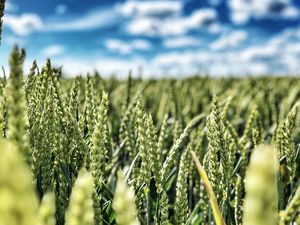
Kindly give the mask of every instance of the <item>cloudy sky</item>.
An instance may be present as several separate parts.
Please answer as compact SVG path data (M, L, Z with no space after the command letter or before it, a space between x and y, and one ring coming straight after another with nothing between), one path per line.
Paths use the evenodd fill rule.
M0 65L7 67L8 56L14 43L18 44L27 50L26 69L35 58L41 66L49 56L57 67L63 64L63 69L66 74L71 75L97 70L104 75L113 73L123 77L131 69L137 74L140 70L145 76L183 76L197 74L227 75L268 74L297 74L300 70L300 0L148 0L144 1L132 0L25 0L7 0L6 13L4 19L4 29L2 43L0 47Z

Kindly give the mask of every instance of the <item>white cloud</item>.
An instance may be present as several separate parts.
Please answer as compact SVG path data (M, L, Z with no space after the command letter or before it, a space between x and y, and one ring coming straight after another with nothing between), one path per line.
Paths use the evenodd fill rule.
M174 50L159 54L151 59L133 58L132 57L112 58L104 56L81 58L73 56L67 57L58 56L53 59L53 65L58 66L63 65L63 71L67 74L71 76L77 75L81 73L85 75L88 72L98 71L105 76L115 74L121 78L125 78L128 74L128 70L133 70L136 75L141 67L145 77L157 77L174 76L179 77L197 74L205 74L225 76L231 75L235 76L275 74L282 75L288 74L292 75L299 74L300 68L300 28L286 30L266 41L240 48L229 48L228 51L220 51L209 48L195 48L188 50ZM125 44L131 45L134 41ZM120 52L120 49L115 50Z
M114 51L120 52L122 54L127 54L131 52L131 49L129 45L122 41L114 39L110 39L106 41L105 45L107 49Z
M6 13L10 13L18 11L19 9L18 5L14 3L11 1L6 1L5 5L5 9Z
M158 69L159 67L160 74L167 74L175 76L189 75L198 74L208 74L216 76L226 76L231 75L240 76L248 74L258 75L266 74L269 70L268 64L260 62L255 62L239 59L239 52L232 52L224 54L214 52L210 51L206 51L194 50L196 51L174 52L160 55L153 59L153 63Z
M228 33L227 33L219 38L219 39L212 43L210 47L214 50L220 50L229 49L237 47L243 42L247 39L248 35L247 32L243 31L233 31Z
M160 0L156 1L151 1L147 0L149 1L128 1L124 3L124 4L120 6L120 10L124 15L132 17L168 17L180 14L183 7L183 5L181 1Z
M287 29L276 35L272 37L264 43L247 47L240 56L246 60L253 60L260 61L258 60L275 61L280 61L284 58L288 58L289 56L296 57L300 54L300 27L297 28Z
M88 72L92 72L95 68L96 70L95 65L93 60L88 60L83 58L71 57L65 57L67 58L62 58L51 60L53 66L60 67L62 67L63 74L69 77L72 77L80 75L86 75Z
M68 8L67 6L63 4L60 4L56 6L55 10L56 14L61 15L63 15L67 12Z
M138 58L128 59L121 59L107 58L104 58L97 60L96 66L96 70L103 71L104 74L109 75L114 74L122 78L123 77L124 78L128 76L129 72L129 71L133 71L134 74L137 74L138 70L142 67L145 67L146 64L144 60Z
M295 55L300 57L300 42L296 43L291 42L289 45L288 43L285 50L287 54L288 55Z
M222 2L224 0L208 0L208 3L213 6L219 6Z
M252 46L245 49L240 56L241 58L247 61L266 61L274 59L274 56L277 55L277 54L279 50L279 46L275 45L274 46L269 44L262 46Z
M41 17L36 14L30 13L24 13L19 16L10 14L4 14L4 26L8 27L16 34L25 36L30 34L34 32L50 32L55 31L59 32L78 31L92 30L94 29L105 28L117 23L121 18L116 9L106 9L100 8L102 9L96 9L87 13L86 15L75 16L70 19L54 22L45 20L43 21ZM63 5L60 5L58 11L62 12Z
M283 46L287 43L295 43L293 42L299 43L300 41L300 27L297 27L293 28L288 28L284 30L280 33L272 37L270 41L269 40L269 44L276 46Z
M159 20L151 18L143 18L139 19L136 19L132 21L130 21L126 28L127 31L132 34L137 35L145 34L150 36L154 36L158 31Z
M241 52L240 56L241 60L254 62L259 63L263 63L269 67L269 74L299 74L300 66L300 27L295 29L288 29L277 35L273 37L266 42L258 45L254 45L247 48Z
M156 67L168 74L172 74L177 71L178 72L174 75L185 74L191 74L199 72L204 66L205 65L212 60L213 56L212 54L199 51L195 51L191 50L192 51L177 51L166 53L161 54L155 57L152 62Z
M43 26L43 22L41 18L38 15L34 14L23 14L19 16L9 14L5 14L4 17L3 22L4 20L3 25L9 27L15 34L19 35L24 36L36 31L40 30Z
M195 28L203 26L208 26L216 22L217 17L217 13L215 9L209 8L204 8L194 11L190 17L186 18L186 22L188 27Z
M123 6L116 7L95 9L83 15L69 17L63 21L55 19L43 19L36 14L22 14L19 16L10 14L6 14L4 20L4 24L12 29L13 32L19 35L27 35L35 31L44 32L50 32L55 31L59 32L80 31L99 29L106 28L117 24L125 18L118 8L123 7L123 12L130 17L128 21L125 22L125 28L130 34L152 36L166 36L183 35L192 30L205 30L209 32L220 32L220 26L217 22L217 14L214 8L203 8L196 10L190 15L182 16L182 2L165 0L166 1L147 1L145 2L131 1L126 2ZM67 9L65 5L61 4L56 7L56 13L60 14L64 14Z
M45 57L50 58L58 56L63 54L65 51L64 47L60 45L51 45L42 50L42 53Z
M249 74L254 75L264 75L268 74L281 75L295 75L299 74L300 68L300 28L289 29L273 37L266 41L246 47L238 48L227 48L228 51L218 51L220 48L201 49L178 51L174 51L157 55L152 61L151 66L161 73L158 74L171 74L175 76L185 75L189 75L201 72L201 74L221 75L224 76L231 75L240 76Z
M121 40L115 39L108 39L105 43L106 48L112 51L119 52L117 53L124 54L128 54L134 51L134 50L138 50L145 51L150 49L151 48L151 44L148 41L139 39L126 42Z
M116 24L120 19L120 16L115 9L104 9L100 8L102 9L96 9L87 13L88 14L78 16L67 20L55 22L49 22L43 27L43 31L60 31L64 32L69 31L78 31L91 30L99 28L103 28L111 26L112 24Z
M160 36L168 36L181 35L185 34L189 31L194 30L205 29L210 32L218 32L220 27L217 24L217 13L214 9L210 8L201 8L203 9L195 10L190 16L180 16L172 18L165 18L163 19L159 18L147 17L135 19L131 20L127 26L127 31L132 34L137 35Z
M151 45L150 42L143 40L135 40L130 43L131 45L134 49L143 50L147 50L151 49Z
M104 76L108 76L115 75L120 78L127 78L129 71L133 71L133 74L136 75L140 67L145 67L146 63L141 59L137 58L125 59L110 58L106 57L102 57L91 59L87 59L75 57L63 57L61 58L57 58L52 60L52 64L58 67L62 66L63 73L67 76L85 75L89 72L92 72L96 70L100 72Z
M167 48L179 48L192 47L199 46L201 43L201 41L197 38L190 36L180 36L182 37L168 38L163 41L163 45Z
M6 36L3 41L7 44L11 46L15 45L16 44L21 45L19 46L24 46L27 42L26 38L24 38L20 36L12 35L8 35L10 36Z
M244 24L248 22L251 18L258 19L268 18L275 19L295 19L299 18L299 10L292 4L290 0L261 0L257 1L241 0L229 0L228 4L231 11L231 18L234 23L239 24Z

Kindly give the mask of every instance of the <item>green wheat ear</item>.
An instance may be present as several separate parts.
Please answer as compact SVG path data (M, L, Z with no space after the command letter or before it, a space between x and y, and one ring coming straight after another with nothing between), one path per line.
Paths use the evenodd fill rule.
M54 193L49 193L45 194L42 200L41 204L39 208L39 224L42 225L54 225L56 224L55 215L56 208L55 205L55 197Z
M7 95L8 115L8 134L7 132L8 139L18 145L19 149L29 163L31 160L31 153L29 136L28 131L28 121L26 107L25 98L23 70L24 57L22 52L16 45L12 51L9 62L10 68L10 77L9 77L6 91Z
M104 92L103 91L101 103L98 109L97 119L91 139L91 143L92 145L91 149L90 162L90 166L91 172L94 178L95 186L96 187L101 186L101 180L103 179L105 167L105 164L108 153L107 147L106 147L109 141L108 138L107 122L108 100L108 95Z
M0 0L0 43L1 45L2 33L2 29L3 21L2 19L4 15L5 5L5 0Z
M242 200L243 190L243 181L241 177L239 175L236 181L235 188L235 219L236 225L242 225L242 220L243 210L242 206L243 198Z
M299 217L300 213L299 211L300 207L300 186L298 186L297 190L294 196L290 202L289 204L284 211L280 212L280 225L285 225L290 224L294 217L298 214L299 214L298 217ZM297 218L295 219L299 219L299 218ZM300 224L298 223L297 223L295 224Z
M89 172L84 169L79 171L79 175L75 183L71 194L70 201L68 209L66 213L66 225L94 225L94 218L93 201L92 197L93 193L93 179Z
M169 225L169 219L168 221L169 215L169 199L167 194L164 190L161 194L159 209L159 214L160 224L163 225Z
M153 173L156 186L157 190L157 193L161 193L163 188L161 182L160 172L161 162L160 152L158 148L158 143L157 132L155 127L153 123L152 117L150 114L147 118L147 133L148 147L150 151L150 166Z
M277 224L276 206L277 192L277 188L276 179L278 166L277 161L275 157L274 150L271 146L265 145L261 145L255 149L251 157L250 164L248 169L246 173L246 182L245 186L246 194L243 210L244 208L243 225L272 225Z
M225 139L225 128L222 116L222 110L220 106L219 107L219 102L218 98L214 95L211 110L211 112L207 120L207 136L209 145L208 146L208 176L214 190L217 196L218 200L220 200L222 195L223 194L225 199L228 187L229 175L226 171L228 171L229 167L228 159L229 157L229 151L228 144ZM220 160L218 160L218 155L220 155ZM219 185L220 180L222 183L222 185ZM222 192L223 188L223 193Z
M187 168L188 160L188 154L191 154L190 153L187 148L184 153L183 153L181 157L178 175L176 186L176 197L174 205L175 216L175 220L176 224L185 224L183 223L187 220L188 212L188 196L187 192L188 184L187 186L188 166Z
M38 202L37 197L34 190L32 179L30 171L25 162L22 156L19 152L17 148L12 143L0 139L0 155L1 153L0 162L0 208L0 224L7 225L7 224L18 225L30 225L37 224L36 214L38 213Z
M289 182L292 182L294 178L296 175L296 165L297 155L295 146L293 138L293 134L295 127L297 108L296 109L292 111L288 114L286 119L283 124L280 128L277 135L278 136L275 140L276 145L277 149L277 153L279 158L286 156L286 165L288 174Z
M205 118L205 114L199 114L191 120L187 126L185 128L179 137L173 145L168 153L167 157L160 171L161 175L162 182L165 182L172 168L176 163L176 157L179 153L179 150L183 144L183 142L187 139L193 128L197 125Z
M118 225L140 225L140 224L137 218L137 211L135 206L134 195L134 191L127 185L126 180L122 172L123 171L118 171L118 180L115 192L113 203L113 209L115 210L116 214L116 221Z
M146 138L148 138L147 133L147 116L144 110L141 99L139 99L136 106L137 124L137 145L139 152L139 153L141 160L141 165L139 175L139 181L138 185L141 186L139 185L145 184L145 191L149 188L151 176L151 164L149 156L150 156L151 152L151 150L147 144L147 142L152 142Z

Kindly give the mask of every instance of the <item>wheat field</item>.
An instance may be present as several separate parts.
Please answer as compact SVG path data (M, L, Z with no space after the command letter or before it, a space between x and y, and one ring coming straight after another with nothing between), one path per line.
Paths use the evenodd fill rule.
M299 113L300 79L295 77L255 77L231 78L193 77L182 79L147 79L133 78L130 73L127 79L103 78L97 73L68 79L63 77L61 69L53 67L49 59L42 68L34 61L28 75L23 70L25 51L15 46L10 55L9 71L5 71L0 81L0 225L104 225L108 224L129 225L171 224L178 225L296 225L300 225L300 117ZM4 1L0 0L0 15L3 16Z

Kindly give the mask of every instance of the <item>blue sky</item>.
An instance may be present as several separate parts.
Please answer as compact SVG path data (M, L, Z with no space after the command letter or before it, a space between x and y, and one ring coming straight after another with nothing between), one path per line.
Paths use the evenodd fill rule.
M17 43L28 51L24 69L28 70L32 61L36 59L40 65L44 64L46 58L51 58L54 65L63 65L64 73L70 76L97 70L104 75L114 74L125 77L130 69L136 74L142 69L144 77L181 76L192 75L197 73L219 75L298 74L300 70L300 1L296 0L153 0L140 1L136 0L42 0L7 0L2 43L0 47L0 64L6 68L9 54L14 43Z

